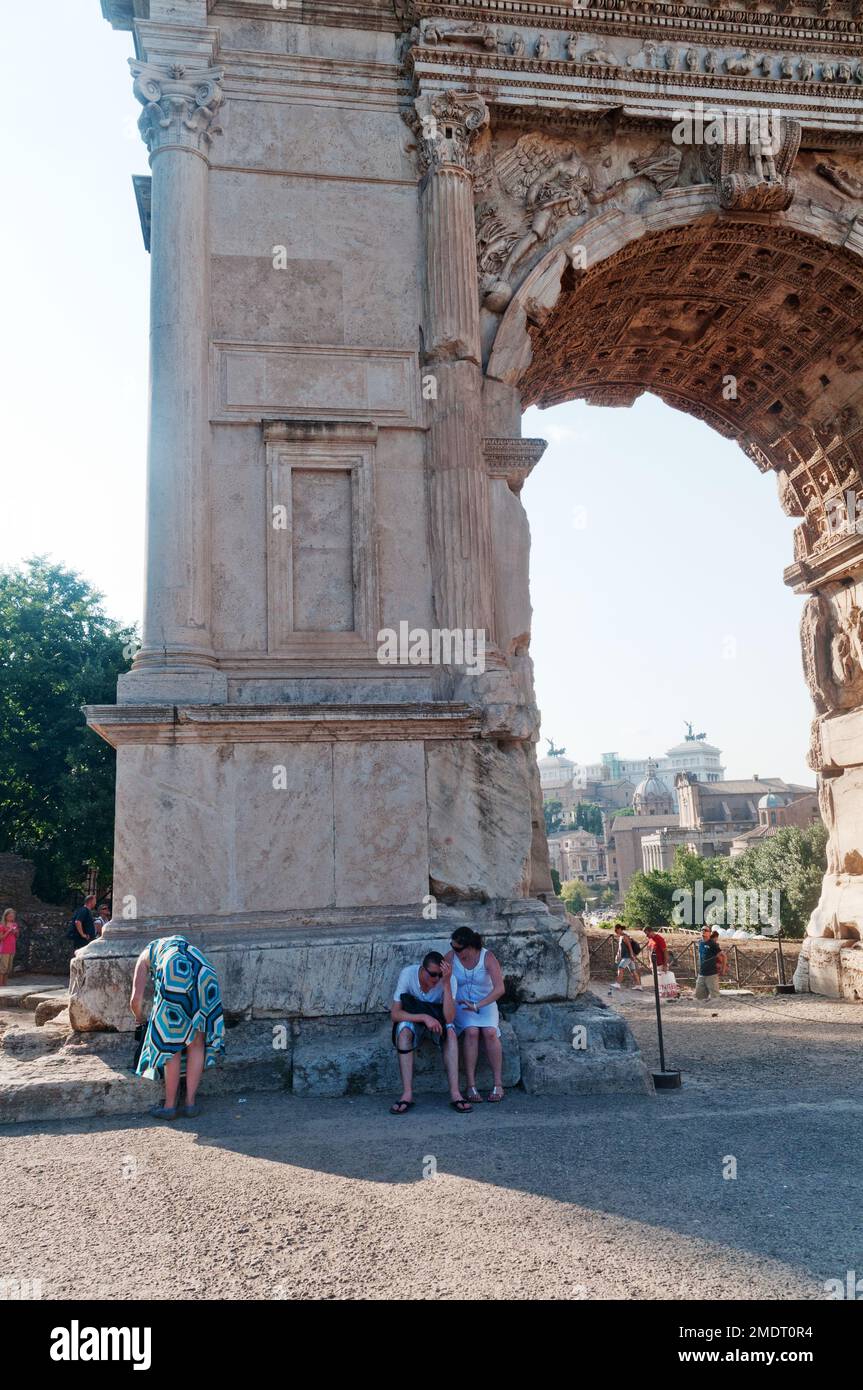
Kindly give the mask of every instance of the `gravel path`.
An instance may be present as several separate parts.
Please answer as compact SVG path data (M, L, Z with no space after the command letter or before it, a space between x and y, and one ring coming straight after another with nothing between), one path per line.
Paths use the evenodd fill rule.
M84 1121L1 1131L0 1156L5 1174L0 1264L6 1278L41 1281L43 1297L137 1298L655 1298L824 1298L824 1280L863 1270L863 1243L854 1178L863 1140L860 1048L863 1008L804 997L722 999L715 1007L682 1000L665 1009L669 1063L684 1069L684 1089L652 1098L533 1098L513 1092L503 1104L458 1117L439 1098L426 1098L405 1118L390 1118L383 1099L301 1100L285 1095L210 1101L199 1119L159 1128L148 1120ZM627 1015L651 1065L656 1065L652 996L628 995L613 1001ZM737 1179L723 1178L735 1159Z

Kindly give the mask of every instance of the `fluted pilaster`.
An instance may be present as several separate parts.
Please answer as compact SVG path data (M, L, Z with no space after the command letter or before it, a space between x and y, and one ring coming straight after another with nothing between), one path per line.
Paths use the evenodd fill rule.
M428 360L459 359L480 363L479 310L472 177L464 167L448 164L429 175L422 196L425 230L426 264L425 347Z
M131 62L135 95L144 107L138 124L151 155L152 191L150 338L150 409L148 448L147 571L143 641L135 668L195 671L215 665L211 638L208 456L209 448L208 367L209 305L208 149L219 128L215 119L221 103L221 70Z
M492 559L488 483L482 447L481 372L470 362L443 365L437 369L438 391L430 427L430 483L431 535L436 614L440 627L484 630L492 641Z
M429 415L430 530L436 618L444 628L484 630L488 642L493 643L492 558L487 474L483 455L482 384L472 176L467 162L471 140L488 122L488 110L479 96L449 92L416 102L421 158L427 171L421 195L425 241L424 341L426 359L438 384Z

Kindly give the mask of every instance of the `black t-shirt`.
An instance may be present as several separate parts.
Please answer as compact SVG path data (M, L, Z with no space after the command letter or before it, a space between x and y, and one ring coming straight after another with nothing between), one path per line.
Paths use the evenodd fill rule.
M96 934L94 918L91 910L84 905L74 913L74 919L76 923L80 923L88 939L94 939ZM80 937L80 933L76 933Z
M700 972L703 976L711 976L718 974L718 967L717 958L720 952L720 946L715 942L711 941L704 943L700 943L703 948L701 953Z

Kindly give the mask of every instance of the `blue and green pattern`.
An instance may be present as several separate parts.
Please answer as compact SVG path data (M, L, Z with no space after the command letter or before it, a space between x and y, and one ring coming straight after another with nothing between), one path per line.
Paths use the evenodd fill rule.
M219 982L215 971L203 953L179 935L155 940L148 946L149 964L154 980L154 1002L137 1068L137 1074L153 1079L161 1076L165 1063L191 1043L199 1030L205 1034L205 1069L213 1065L224 1050L224 1023Z

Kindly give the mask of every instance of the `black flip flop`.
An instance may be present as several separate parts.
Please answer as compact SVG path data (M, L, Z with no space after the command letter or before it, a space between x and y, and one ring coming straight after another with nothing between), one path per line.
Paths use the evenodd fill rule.
M412 1101L407 1101L401 1100L396 1102L391 1107L389 1113L393 1115L404 1115L416 1104Z
M473 1107L470 1103L464 1100L451 1100L449 1103L450 1107L457 1111L457 1113L464 1114L472 1112Z

